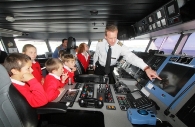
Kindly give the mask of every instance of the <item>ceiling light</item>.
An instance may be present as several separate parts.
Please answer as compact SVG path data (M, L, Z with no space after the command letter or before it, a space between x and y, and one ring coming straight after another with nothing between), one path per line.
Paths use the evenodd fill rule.
M15 21L14 17L10 16L8 16L7 15L6 20L10 22L14 22Z

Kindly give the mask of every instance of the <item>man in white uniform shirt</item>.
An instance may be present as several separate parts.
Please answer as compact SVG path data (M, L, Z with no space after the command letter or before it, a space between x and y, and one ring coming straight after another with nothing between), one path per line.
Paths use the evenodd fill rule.
M154 79L152 78L158 78L160 81L161 79L154 70L151 69L142 59L138 57L133 53L124 45L117 39L118 30L117 26L113 25L107 25L105 31L105 39L97 44L95 53L93 57L93 64L95 72L94 73L98 75L105 75L105 67L107 58L107 54L109 47L110 44L111 48L111 59L110 70L109 77L111 76L114 69L114 65L116 64L117 60L120 56L123 56L126 61L140 68L144 71L145 71L150 80Z

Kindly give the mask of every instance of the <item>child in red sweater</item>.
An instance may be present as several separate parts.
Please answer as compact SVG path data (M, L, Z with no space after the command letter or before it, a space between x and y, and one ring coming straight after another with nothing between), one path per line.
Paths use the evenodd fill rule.
M51 58L47 60L45 64L46 68L49 73L45 78L44 84L43 85L44 89L47 94L49 102L55 100L65 89L63 88L65 84L65 80L68 78L67 73L64 73L63 65L62 61L61 61L57 58Z
M86 72L89 65L90 55L88 53L88 49L89 51L88 45L85 43L81 43L78 48L78 52L77 57L79 61L80 61L82 65L85 70L85 72Z
M61 59L64 64L64 73L68 73L68 77L71 78L71 82L74 83L74 71L76 71L75 62L75 57L71 54L63 54L61 58ZM68 83L68 79L64 82Z
M42 85L44 81L44 77L43 79L41 68L39 63L35 61L35 60L37 56L37 52L36 47L31 44L28 44L24 45L24 46L22 50L23 54L24 54L28 55L31 59L32 63L32 67L33 71L32 73L35 78L36 78Z
M11 77L11 79L12 83L19 92L25 97L29 104L33 107L39 107L44 105L48 103L48 99L43 87L40 82L38 82L36 78L31 74L33 70L32 71L31 65L32 67L32 62L29 56L19 53L15 53L11 54L5 59L4 64L5 67Z

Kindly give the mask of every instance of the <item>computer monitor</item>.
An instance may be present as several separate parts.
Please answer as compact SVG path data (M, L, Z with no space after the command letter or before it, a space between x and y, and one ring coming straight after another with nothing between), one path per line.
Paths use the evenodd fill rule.
M153 94L161 101L166 105L169 106L184 90L194 82L195 78L195 67L191 65L188 65L177 63L168 62L159 74L159 76L163 79L161 80L156 79L152 82L149 82L147 85L147 89ZM188 91L182 95L175 103L173 106L173 109L175 105L176 107L176 102L178 103L182 98Z
M166 5L165 6L165 10L167 13L167 17L170 18L171 18L178 15L179 13L179 9L177 1L172 1Z
M195 73L195 68L193 68L185 66L178 65L176 64L168 63L164 68L159 75L162 79L163 80L159 80L155 79L153 82L153 84L157 86L169 94L173 97L177 96L176 95L183 87L187 82Z

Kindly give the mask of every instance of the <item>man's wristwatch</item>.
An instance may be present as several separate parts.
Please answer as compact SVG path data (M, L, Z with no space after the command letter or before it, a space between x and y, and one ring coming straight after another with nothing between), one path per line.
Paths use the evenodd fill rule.
M150 69L150 67L148 66L144 68L144 72L145 71L148 69Z

